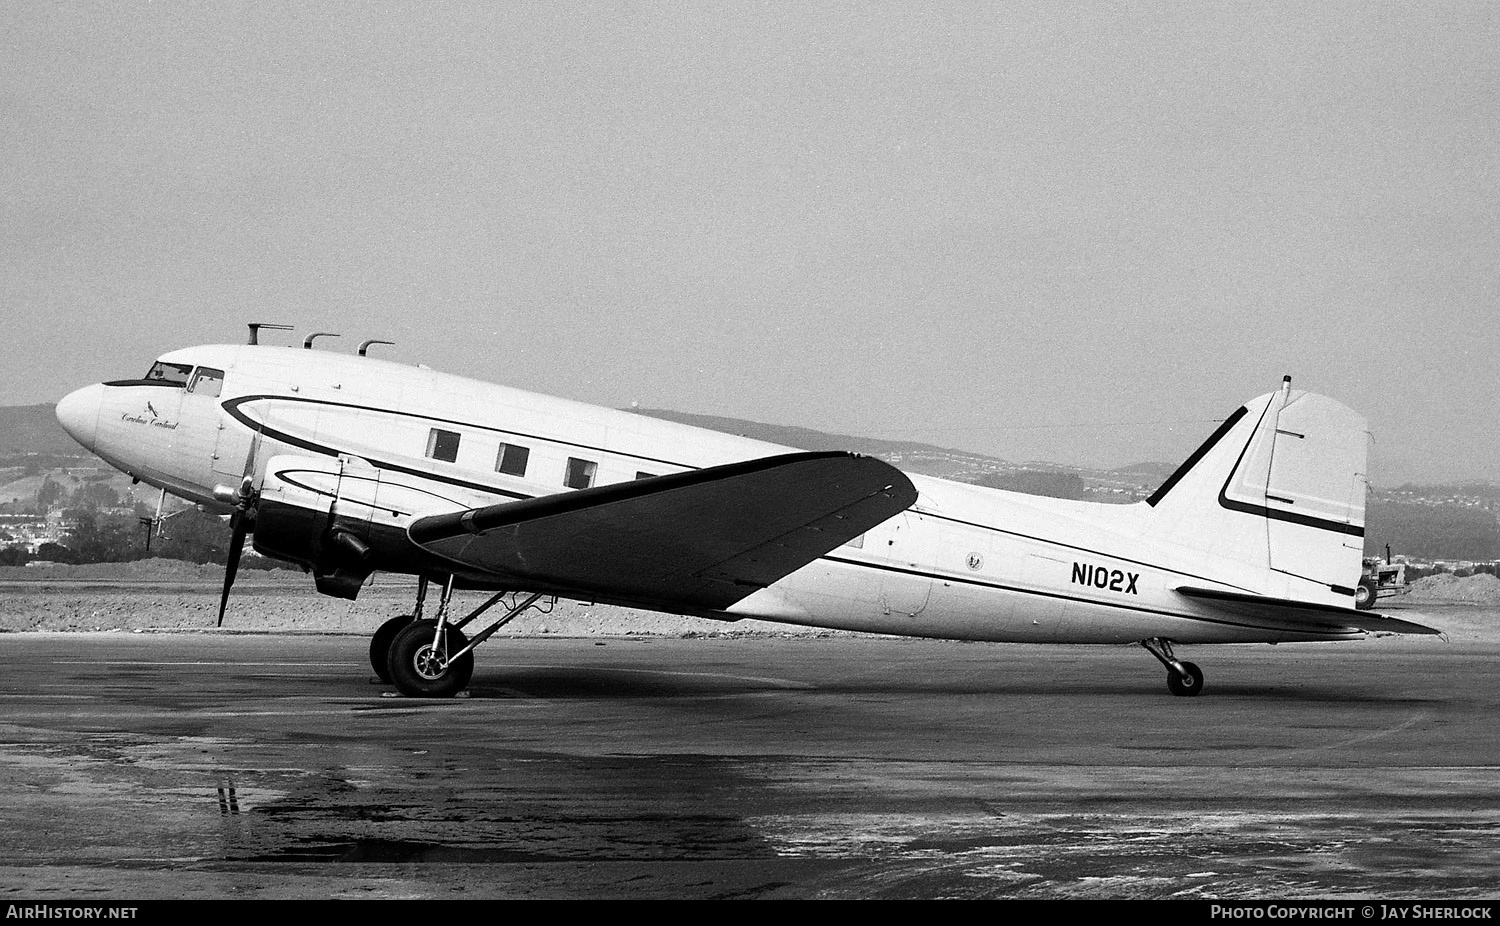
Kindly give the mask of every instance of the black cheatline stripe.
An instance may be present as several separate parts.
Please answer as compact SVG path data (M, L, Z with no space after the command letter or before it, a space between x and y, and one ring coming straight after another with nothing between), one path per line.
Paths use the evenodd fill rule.
M187 382L183 381L139 379L141 380L124 380L108 381L100 384L107 387L130 387L139 386L176 388L186 390Z
M1336 637L1353 635L1346 631L1321 631L1314 629L1291 629L1223 619L1219 619L1097 600L1059 593L1032 590L950 574L932 573L900 567L857 561L829 555L824 555L823 559L847 565L920 577L935 581L940 580L1008 591L1024 595L1047 598L1190 621L1264 631L1271 630L1292 633L1305 633Z
M279 400L310 403L378 412L464 426L470 426L500 434L508 434L612 454L616 452L584 445L452 420L393 411L372 406L365 406L306 398L269 395L248 395L225 401L222 406L231 416L253 430L259 430L287 444L304 448L323 455L337 457L341 452L335 448L315 443L275 429L267 429L263 423L254 422L239 409L241 405L258 400ZM1061 547L1205 581L1219 581L1097 551L1019 533L943 515L911 509L913 513ZM447 484L465 487L522 500L535 497L485 484L472 482L443 474L371 459L373 465ZM1157 492L1160 496L1204 454L1248 411L1243 405ZM660 463L671 466L687 466L677 462L628 454L616 454L634 459ZM819 558L855 565L866 565L872 568L886 568L826 555ZM989 584L953 576L954 581L980 585ZM1146 609L1133 609L1175 617L1183 617L1169 612L1159 612ZM1187 617L1212 623L1228 623L1199 618ZM995 584L994 588L1006 589L1010 587ZM1085 602L1090 600L1055 596ZM1025 589L1009 589L1024 593ZM926 574L932 579L936 574Z
M304 449L323 456L337 457L346 452L327 445L319 444L280 430L266 427L263 423L251 421L238 407L242 402L278 397L256 396L232 400L222 403L224 410L246 427L286 444ZM403 465L358 454L354 454L370 461L376 467L417 476L440 483L468 488L516 499L526 499L532 496L487 484L468 481L444 474Z
M1260 425L1258 421L1235 462L1218 496L1219 504L1226 509L1348 535L1364 537L1364 527L1312 516L1272 509L1268 506L1236 501L1227 498L1227 489L1236 474ZM1248 406L1242 406L1223 423L1145 502L1154 508L1167 494L1248 412ZM1262 421L1275 400L1274 396L1260 415Z
M337 457L340 453L337 449L314 443L290 434L273 429L265 429L263 424L253 422L238 407L251 401L285 398L289 401L313 402L351 408L369 408L346 403L330 403L299 397L294 398L263 395L256 395L237 398L223 403L226 411L243 424L253 428L260 428L275 439L325 455ZM915 509L911 509L913 513L1038 542L1049 543L1063 548L1130 563L1203 581L1220 581L1210 578L1168 569L1144 562L1122 558L1115 555L1023 534L996 527ZM483 484L466 481L444 474L407 467L387 462L372 460L375 465L439 482L485 491L519 500L525 500L533 497ZM674 466L685 465L666 460L652 460ZM443 420L414 415L412 417L430 420ZM820 558L837 560L838 557L825 556ZM463 422L452 421L446 423L461 424ZM370 408L369 410L384 411L388 410ZM642 457L636 459L652 459Z
M1149 506L1155 507L1167 494L1248 412L1247 406L1241 406L1215 430L1211 436L1190 455L1146 501Z
M580 450L672 466L686 466L681 463L538 435L514 431L464 420L451 419L360 404L334 402L321 399L262 394L237 397L222 403L223 408L234 417L252 428L256 427L238 407L243 404L262 400L296 402L379 413L431 422L475 429L501 435L576 448Z
M1267 405L1236 460L1218 495L1218 503L1225 509L1309 527L1343 535L1348 535L1364 538L1365 528L1353 524L1273 509L1266 505L1259 505L1228 499L1227 490L1239 469L1254 437L1276 400L1274 396Z
M1010 536L1096 556L1197 580L1226 584L1222 580L1185 572L1155 564L1123 557L1115 554L1009 530L953 517L920 510L913 508L912 513ZM1243 591L1252 592L1251 589L1235 586Z
M1362 526L1273 509L1268 507L1230 500L1221 492L1219 499L1222 506L1227 509L1318 529L1333 533L1361 538L1365 537L1365 530Z
M400 413L347 403L333 403L312 399L258 395L241 397L222 403L225 411L242 424L282 442L328 456L338 457L342 451L254 422L240 409L240 405L253 401L282 399L357 409L380 411L396 415L466 426L464 422ZM657 477L648 484L644 481L621 483L570 493L580 501L573 507L585 507L595 501L599 491L623 498L663 490L662 480L667 480L674 487L698 482L701 468L671 461L626 454L614 454L683 468L687 471ZM413 468L383 460L368 458L375 467L409 474L441 483L475 489L521 501L546 499L552 496L532 496L427 470ZM738 472L749 472L801 460L851 456L843 451L795 451L771 457L763 457L722 465ZM514 513L484 512L489 506L482 506L459 514L454 517L478 511L505 521L511 520ZM533 439L576 447L587 446L535 436ZM473 424L483 430L506 434L521 434ZM298 483L293 483L319 494L329 494ZM602 448L587 448L610 454L616 453ZM432 515L427 517L442 519L443 515Z
M329 491L291 477L295 475L311 472L321 476L331 475L323 470L283 469L276 474L282 481L316 495L326 496L337 501L359 505L375 511L384 511L396 516L412 516L416 512L409 512L383 505L379 505L340 496L335 492ZM369 477L352 475L345 473L337 476L339 482L363 482L381 485L380 480ZM447 498L430 491L409 486L401 486L408 491L420 492L432 498L455 505L463 504L457 500Z

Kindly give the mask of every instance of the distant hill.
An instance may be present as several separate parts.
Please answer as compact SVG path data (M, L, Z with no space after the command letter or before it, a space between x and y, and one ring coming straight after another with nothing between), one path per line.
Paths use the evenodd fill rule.
M1416 504L1393 501L1375 496L1367 505L1366 550L1369 555L1383 554L1385 545L1389 544L1393 553L1426 560L1464 561L1475 562L1500 560L1500 525L1494 511L1479 507L1438 503Z
M1148 482L1161 483L1177 469L1180 463L1150 462L1142 462L1114 469L1109 472L1122 476L1131 476L1138 477Z
M1146 497L1177 469L1178 463L1144 462L1107 471L1057 465L1019 464L984 455L946 449L926 444L835 435L809 429L653 409L636 409L637 413L808 450L842 449L877 456L910 472L954 479L1027 494L1128 504ZM1370 555L1382 554L1388 543L1393 553L1426 560L1490 561L1500 557L1500 486L1487 483L1467 483L1448 486L1404 485L1395 490L1372 489L1367 501L1366 551Z
M1147 462L1108 471L1031 462L1019 464L1001 458L919 442L882 439L830 433L802 427L764 423L735 418L685 413L664 409L628 409L639 414L805 450L844 450L879 457L914 473L994 486L1027 493L1079 498L1079 485L1084 486L1082 497L1108 502L1130 502L1146 496L1172 472L1174 464ZM72 456L95 463L57 424L53 405L0 407L0 462L23 455Z
M0 458L23 454L65 454L84 453L83 449L60 428L55 417L55 406L50 404L0 407Z
M1081 476L1074 472L1061 472L1026 470L1014 474L998 473L985 476L976 481L978 485L1027 494L1085 501L1088 497L1087 487Z
M891 454L935 453L959 453L924 443L897 441L834 434L796 426L770 424L734 418L685 413L662 409L646 409L632 408L625 410L638 414L809 451L842 450L876 456Z
M1031 494L1125 504L1145 497L1174 470L1173 464L1145 463L1110 471L1033 462L1019 464L997 457L923 443L834 434L801 427L761 423L741 419L684 413L662 409L627 409L639 414L805 450L843 450L877 457L910 472Z

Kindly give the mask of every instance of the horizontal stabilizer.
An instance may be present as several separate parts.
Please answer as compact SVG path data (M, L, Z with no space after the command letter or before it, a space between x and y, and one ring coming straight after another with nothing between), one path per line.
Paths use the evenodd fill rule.
M601 601L678 610L720 610L769 585L908 508L917 499L916 489L904 474L878 459L839 452L788 454L420 518L407 531L414 543L436 554L518 587Z
M1191 587L1177 587L1176 591L1180 594L1237 615L1259 618L1267 623L1291 629L1303 629L1316 632L1342 632L1355 631L1438 635L1440 631L1426 626L1351 608L1219 590Z

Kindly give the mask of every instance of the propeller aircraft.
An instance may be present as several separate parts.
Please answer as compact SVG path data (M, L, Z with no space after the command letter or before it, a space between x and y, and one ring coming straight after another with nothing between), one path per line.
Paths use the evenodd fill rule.
M297 348L259 344L256 323L246 344L196 346L165 353L141 377L83 386L57 404L57 420L80 444L130 476L230 518L232 540L219 607L221 625L247 539L259 553L304 566L322 594L353 600L376 570L418 576L415 606L375 631L369 649L374 671L409 697L450 697L466 689L474 670L474 649L543 599L567 598L730 621L752 619L873 633L1003 642L1141 645L1166 667L1169 691L1189 697L1203 690L1203 672L1173 649L1195 644L1350 640L1374 633L1437 633L1429 627L1356 609L1363 543L1368 432L1364 418L1332 399L1282 386L1237 408L1149 499L1117 505L1030 496L905 473L875 458L842 452L809 452L369 357L367 340L354 355L312 349L320 331ZM451 611L456 588L490 592L486 602L459 619ZM502 602L505 613L470 639L464 628ZM442 589L432 617L424 609L431 583Z

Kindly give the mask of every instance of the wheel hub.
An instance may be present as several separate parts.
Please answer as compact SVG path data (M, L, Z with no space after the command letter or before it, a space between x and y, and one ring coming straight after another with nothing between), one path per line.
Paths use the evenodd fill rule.
M413 658L413 665L418 674L424 678L431 680L439 679L447 669L446 655L429 644L420 648Z

